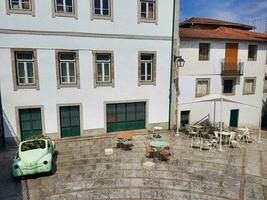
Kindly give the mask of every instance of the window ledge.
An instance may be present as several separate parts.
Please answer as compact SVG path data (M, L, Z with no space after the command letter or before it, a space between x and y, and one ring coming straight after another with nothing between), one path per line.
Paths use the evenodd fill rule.
M53 18L58 17L68 17L78 19L78 18L75 13L64 13L54 12L53 14Z
M223 95L228 96L234 96L236 94L234 93L223 93Z
M255 95L255 93L243 93L243 95Z
M158 25L158 23L157 19L141 19L140 18L139 23L153 23L157 25Z
M91 20L109 20L113 22L113 17L111 16L97 15L92 15Z
M37 85L16 85L14 88L15 91L23 89L33 89L40 90L39 86Z
M156 86L156 82L150 82L146 81L148 82L143 81L139 81L138 86L147 85L151 85Z
M35 16L35 15L33 10L29 10L17 9L9 9L8 12L8 14L22 14Z
M110 87L114 88L114 83L101 83L97 82L94 84L94 88L101 87Z
M65 88L76 88L80 89L80 85L76 83L77 84L60 84L58 85L58 89Z

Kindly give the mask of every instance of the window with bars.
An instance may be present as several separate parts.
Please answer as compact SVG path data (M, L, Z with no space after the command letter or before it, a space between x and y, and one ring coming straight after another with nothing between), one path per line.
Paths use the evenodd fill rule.
M140 0L140 19L143 20L156 20L156 0Z
M254 78L245 78L244 81L244 89L243 93L244 95L255 94L256 80L256 78L252 77Z
M111 0L93 0L93 8L94 8L93 12L95 16L100 16L107 17L111 16Z
M75 0L55 0L55 12L64 13L73 13L74 11L74 3L73 1Z
M140 52L139 55L139 84L148 84L155 83L156 69L156 54L154 51L153 53L147 52Z
M26 52L15 52L16 71L17 83L19 85L33 85L35 84L35 80L34 63L34 57L33 55L34 53L30 51L28 52L24 51Z
M74 52L62 52L58 53L59 62L60 80L60 84L76 84L77 82L76 71L76 53Z
M256 61L257 59L257 49L258 49L257 45L249 45L248 48L248 61Z
M210 43L200 43L199 46L199 61L208 61L210 58Z
M196 79L196 97L201 97L209 94L210 92L210 79Z
M10 9L21 10L31 10L31 0L9 0L9 7Z

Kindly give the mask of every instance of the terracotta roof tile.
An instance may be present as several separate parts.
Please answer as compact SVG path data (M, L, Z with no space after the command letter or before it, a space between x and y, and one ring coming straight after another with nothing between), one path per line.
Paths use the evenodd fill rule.
M223 26L234 27L243 29L248 30L255 29L255 27L253 26L248 25L239 23L226 21L214 19L206 18L200 18L194 17L189 19L188 19L181 23L180 22L180 27L187 27L187 25L199 24L204 25L214 25Z
M183 28L180 28L180 37L183 39L187 38L194 39L192 38L199 39L209 39L228 40L233 40L250 41L263 42L267 42L267 34L253 32L237 29L222 27L218 27L220 28L210 30L204 29Z

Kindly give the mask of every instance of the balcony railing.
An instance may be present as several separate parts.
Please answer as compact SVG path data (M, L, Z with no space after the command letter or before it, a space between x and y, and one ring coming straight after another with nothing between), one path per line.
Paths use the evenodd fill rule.
M237 61L237 63L225 62L225 61L224 59L221 63L221 75L226 76L242 76L243 74L244 66L244 62L240 61Z

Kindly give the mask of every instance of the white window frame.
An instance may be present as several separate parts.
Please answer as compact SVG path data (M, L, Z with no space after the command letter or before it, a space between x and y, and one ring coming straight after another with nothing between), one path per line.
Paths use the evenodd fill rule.
M15 10L22 10L29 11L33 8L30 7L32 7L31 3L32 4L31 0L29 0L29 9L26 9L22 8L23 1L22 3L23 0L18 0L17 1L18 1L18 3L19 7L17 8L12 7L12 2L16 0L9 0L9 3L10 9Z
M55 12L58 13L74 13L75 12L74 7L75 6L74 3L75 3L74 0L72 0L72 12L67 12L67 9L66 0L63 0L63 6L62 4L63 8L63 11L58 11L57 8L58 3L57 5L57 0L54 1L55 5Z
M60 84L64 85L65 84L75 84L77 83L76 62L76 55L77 54L73 53L74 55L74 59L72 60L67 60L63 59L62 61L59 57L60 76ZM66 65L66 71L67 75L63 77L66 77L67 79L67 81L65 82L63 82L62 69L62 64L65 63ZM69 64L72 63L74 64L74 76L70 76L69 71ZM75 82L74 80L73 82L71 81L70 80L71 77L74 77ZM62 54L64 54L64 52L59 53Z
M97 83L111 83L111 54L109 54L107 53L106 55L109 55L109 60L97 60L97 56L101 54L97 54L96 55L96 71L97 75L96 79ZM109 68L109 70L108 81L105 81L106 76L105 73L105 64L108 64ZM98 65L101 64L102 68L102 79L100 82L99 80ZM104 53L101 55L105 55L106 54Z
M145 82L152 82L153 80L153 67L154 69L153 59L154 55L152 54L146 54L149 55L151 56L151 60L142 60L142 55L143 55L146 53L142 53L140 59L141 66L139 67L141 68L140 71L140 81ZM150 77L152 78L148 79L147 68L148 64L151 64L151 72ZM142 64L145 64L145 73L143 76L142 73ZM145 80L142 79L142 77L145 77Z
M18 59L17 56L18 53L27 53L27 52L17 52L15 53L16 61L16 65L17 81L18 85L22 86L25 85L35 85L36 81L35 83L35 72L34 57L34 53L32 52L28 52L30 53L32 53L32 59ZM24 77L20 77L19 74L19 63L23 63L24 67ZM32 77L28 77L28 73L27 64L30 63L32 64L33 72L32 71L33 76ZM29 78L32 78L33 80L33 82L31 83L29 83ZM20 82L20 78L21 79L23 78L25 82L23 83Z
M138 12L138 23L145 22L149 23L153 23L158 24L158 0L137 0L138 4L137 2ZM149 18L149 7L148 5L150 4L153 3L153 18ZM145 3L146 5L146 17L142 17L142 13L144 13L140 10L142 9L142 4Z
M108 8L109 14L108 15L104 15L103 12L104 8L103 10L103 0L99 0L100 2L100 14L96 14L95 11L96 8L95 7L94 0L93 1L94 6L93 9L94 7L93 14L96 16L101 16L105 17L105 16L109 17L111 14L111 4L110 0L108 0Z

